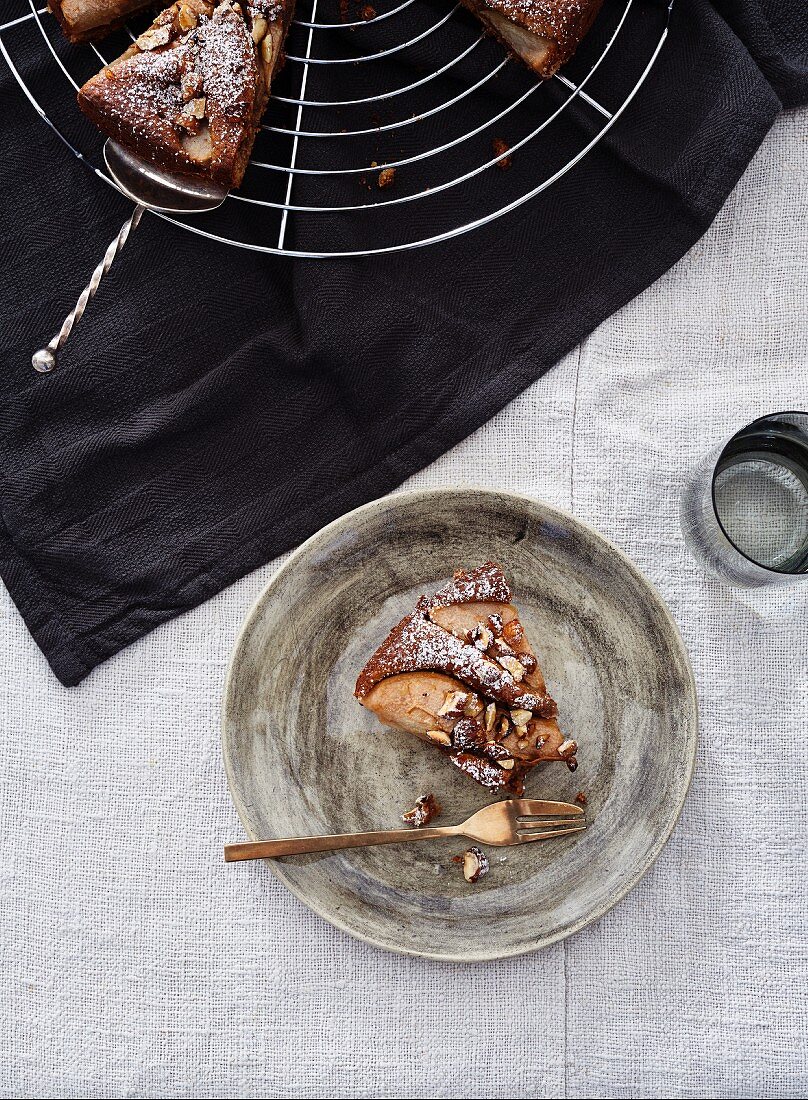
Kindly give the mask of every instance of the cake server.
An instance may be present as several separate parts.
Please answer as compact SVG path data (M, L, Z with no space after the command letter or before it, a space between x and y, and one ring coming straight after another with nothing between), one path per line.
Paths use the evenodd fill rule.
M174 214L191 214L213 211L225 201L229 191L220 185L201 179L173 175L143 161L126 150L112 139L107 139L103 148L104 159L109 173L118 188L137 205L107 249L74 307L50 342L32 356L32 365L39 373L49 373L57 367L59 353L118 255L125 245L130 235L137 227L145 210Z
M224 847L224 861L229 862L335 850L460 836L492 846L506 846L548 839L584 830L587 825L580 806L562 802L521 799L496 802L478 811L460 825L429 828L416 828L293 838L229 844Z

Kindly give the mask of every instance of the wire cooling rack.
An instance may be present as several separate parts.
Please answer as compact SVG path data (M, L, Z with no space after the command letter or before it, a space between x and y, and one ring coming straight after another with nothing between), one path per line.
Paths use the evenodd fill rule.
M383 0L372 0L297 0L297 16L287 40L287 62L279 77L242 186L216 213L188 218L158 215L201 236L258 252L304 258L371 256L434 244L481 227L541 195L573 168L605 137L640 90L664 44L672 0L608 0L574 60L552 80L543 83L481 31L479 23L453 0ZM0 25L0 50L25 95L40 116L99 179L112 186L100 156L103 139L80 116L73 93L92 73L119 55L149 20L141 19L102 43L70 47L51 15L32 0L21 0L19 14Z

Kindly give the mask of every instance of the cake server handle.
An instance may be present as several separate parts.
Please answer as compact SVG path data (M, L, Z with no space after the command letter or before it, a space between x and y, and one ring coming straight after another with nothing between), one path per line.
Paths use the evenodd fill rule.
M57 367L59 353L68 339L76 323L81 319L90 300L96 293L104 276L107 275L114 261L125 245L130 235L137 227L146 208L142 205L136 205L131 215L124 223L116 236L109 245L101 261L93 272L89 282L80 295L75 306L65 319L59 331L46 346L37 351L32 357L32 366L38 373L49 373Z

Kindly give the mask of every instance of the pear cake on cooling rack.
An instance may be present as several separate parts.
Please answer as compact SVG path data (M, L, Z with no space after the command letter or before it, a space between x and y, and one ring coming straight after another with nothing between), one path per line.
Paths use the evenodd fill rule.
M283 60L283 46L294 10L294 0L180 0L162 12L123 54L86 83L78 93L79 106L100 130L143 160L169 172L202 177L231 188L241 183L270 93L272 79ZM546 80L570 59L600 10L603 0L461 0L486 28L541 78ZM72 43L99 38L122 25L127 17L151 5L148 0L51 0L52 10Z
M412 733L443 751L454 766L491 791L523 792L525 773L543 761L563 761L575 771L577 744L560 731L556 706L547 689L540 667L511 598L510 586L499 564L488 562L474 570L456 572L451 581L430 597L421 597L414 611L398 624L370 658L356 681L355 696L387 726Z
M240 185L269 98L272 79L283 58L283 44L293 11L293 0L247 0L242 4L226 0L217 5L209 0L180 0L161 13L121 56L88 81L77 94L80 107L101 131L144 160L171 173L202 176L228 188Z

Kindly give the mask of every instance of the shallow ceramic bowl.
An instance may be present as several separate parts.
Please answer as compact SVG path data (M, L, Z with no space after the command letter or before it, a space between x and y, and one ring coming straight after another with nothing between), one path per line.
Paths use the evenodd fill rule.
M550 944L601 916L632 888L653 863L674 827L690 782L697 745L697 709L693 678L682 640L660 596L621 552L572 516L525 497L482 490L460 489L397 494L348 513L307 541L283 566L253 606L238 640L226 681L222 741L230 791L250 839L401 827L400 815L424 792L433 791L445 809L436 824L456 823L493 798L429 746L407 734L384 728L352 696L356 676L372 651L421 595L439 587L457 567L471 567L492 558L501 563L511 581L514 598L559 709L562 729L579 743L579 768L573 775L563 763L542 764L528 775L526 796L566 800L585 790L589 828L580 835L518 847L489 849L491 872L472 887L451 859L465 844L440 840L271 861L272 870L301 900L335 925L382 948L444 960L475 961L512 956ZM242 864L227 873L249 873Z

